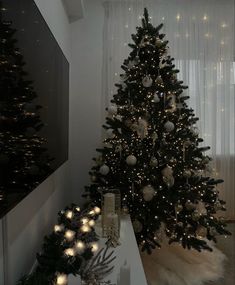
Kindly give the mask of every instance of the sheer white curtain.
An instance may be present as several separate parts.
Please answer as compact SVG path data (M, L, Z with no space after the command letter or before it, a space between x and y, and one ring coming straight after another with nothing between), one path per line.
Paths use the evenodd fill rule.
M105 13L103 83L103 103L107 106L116 90L114 84L119 81L120 67L130 51L128 45L131 41L131 34L136 32L135 27L140 25L144 7L147 7L154 26L164 22L163 31L169 41L170 53L175 59L176 67L181 70L179 76L189 88L185 93L190 95L190 104L199 118L198 127L206 145L211 146L210 155L214 158L213 167L219 176L226 181L220 187L221 197L227 201L227 210L225 214L228 219L235 219L235 147L235 98L234 28L234 0L125 0L110 0L104 2Z

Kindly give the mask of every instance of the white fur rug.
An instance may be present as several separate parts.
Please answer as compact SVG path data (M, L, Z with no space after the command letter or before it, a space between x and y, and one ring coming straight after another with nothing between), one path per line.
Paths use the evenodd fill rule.
M156 249L150 256L146 253L141 253L142 260L149 285L201 285L211 281L215 281L223 277L224 269L224 261L226 260L226 256L210 242L207 243L213 248L213 252L205 251L199 252L192 249L188 250L177 244L168 245L163 243L161 249Z

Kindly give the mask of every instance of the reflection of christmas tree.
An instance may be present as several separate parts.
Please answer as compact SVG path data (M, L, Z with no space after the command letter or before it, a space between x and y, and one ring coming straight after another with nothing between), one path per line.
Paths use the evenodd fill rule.
M219 199L216 185L223 181L204 176L204 171L211 159L203 153L210 148L198 146L203 140L199 137L195 124L198 119L184 101L189 97L183 95L183 91L186 87L178 80L176 75L179 71L175 69L172 58L168 54L167 42L160 32L162 25L155 28L149 23L147 10L145 10L143 26L137 28L137 34L132 36L134 43L129 45L132 51L122 67L125 73L121 75L121 83L117 84L118 90L109 107L107 120L104 128L108 137L104 140L104 148L98 150L101 155L95 160L96 164L90 173L92 184L86 188L88 197L96 203L100 201L99 188L104 187L115 187L121 190L123 204L127 205L132 219L138 243L149 252L159 243L158 232L162 227L170 243L177 242L188 248L203 249L210 249L207 244L201 237L215 240L215 234L228 234L223 221L215 216L217 210L224 210L223 201Z
M45 140L36 134L43 125L37 112L41 108L32 102L36 98L36 94L33 89L32 82L26 79L27 74L24 70L24 64L23 57L16 46L17 42L14 38L15 31L11 26L11 22L5 21L4 16L5 9L0 2L0 183L1 191L14 190L29 190L35 187L40 181L46 175L50 172L49 159L45 152Z

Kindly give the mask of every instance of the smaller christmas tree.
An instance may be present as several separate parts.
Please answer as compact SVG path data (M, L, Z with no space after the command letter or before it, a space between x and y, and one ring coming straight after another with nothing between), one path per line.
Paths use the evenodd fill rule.
M31 81L27 80L27 73L24 69L25 64L22 55L17 47L17 40L14 38L16 30L12 28L12 23L4 18L6 10L0 1L0 193L7 193L11 191L15 192L20 190L23 193L30 191L47 175L51 172L50 165L50 159L46 152L46 140L37 134L43 126L38 112L41 106L35 104L34 99L38 96L35 92Z

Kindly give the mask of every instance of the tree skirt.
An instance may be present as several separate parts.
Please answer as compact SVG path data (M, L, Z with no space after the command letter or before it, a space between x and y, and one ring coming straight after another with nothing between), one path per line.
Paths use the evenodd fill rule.
M168 245L163 243L161 249L156 249L150 256L146 253L141 253L143 264L148 282L149 285L201 285L211 281L215 281L223 277L224 271L224 262L227 258L220 250L216 248L212 242L207 241L209 245L213 248L213 252L205 251L199 252L193 249L188 250L177 244Z

